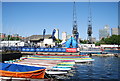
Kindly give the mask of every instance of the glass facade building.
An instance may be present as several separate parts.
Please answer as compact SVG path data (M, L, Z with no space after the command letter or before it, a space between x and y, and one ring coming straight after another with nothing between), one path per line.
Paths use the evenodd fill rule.
M118 28L111 28L111 35L118 35Z
M108 25L107 25L103 28L105 29L100 29L99 32L99 40L103 39L101 38L106 38L110 36L110 30Z

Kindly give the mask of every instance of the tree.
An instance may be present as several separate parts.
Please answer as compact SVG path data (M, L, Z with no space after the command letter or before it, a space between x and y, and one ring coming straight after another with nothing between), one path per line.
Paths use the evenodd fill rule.
M11 41L22 40L18 37L13 37L9 35L6 37L1 39L1 40L6 41Z
M88 40L80 40L79 39L80 43L87 44Z
M55 43L59 44L60 43L63 41L59 39L56 39Z
M100 46L101 43L100 42L96 42L95 44L96 46Z
M108 38L103 38L98 42L95 44L99 44L97 43L102 44L113 44L120 45L120 35L113 35Z

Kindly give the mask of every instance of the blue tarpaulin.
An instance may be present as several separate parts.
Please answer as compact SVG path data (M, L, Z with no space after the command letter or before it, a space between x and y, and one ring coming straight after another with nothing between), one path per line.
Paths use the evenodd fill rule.
M72 41L71 37L70 40L69 38L67 42L66 40L65 46L66 48L70 48L70 46L72 42L70 41Z
M40 67L28 66L15 64L1 63L0 62L0 67L1 65L0 70L2 70L14 72L25 72L38 70L43 69L45 69L45 67Z
M70 37L72 38L68 39L68 42L67 40L65 44L66 48L77 48L78 46L78 44L74 37Z

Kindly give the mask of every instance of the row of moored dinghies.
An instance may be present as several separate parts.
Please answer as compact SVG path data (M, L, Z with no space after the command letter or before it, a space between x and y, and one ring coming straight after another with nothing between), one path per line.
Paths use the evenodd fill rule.
M27 57L22 57L19 59L7 61L4 62L6 63L1 63L1 66L3 66L0 73L0 76L9 77L26 78L36 78L34 79L42 78L46 78L44 77L47 73L47 75L64 75L66 74L73 69L75 64L77 63L88 62L92 62L95 60L91 58L87 55L48 55L34 54L36 55L32 55Z

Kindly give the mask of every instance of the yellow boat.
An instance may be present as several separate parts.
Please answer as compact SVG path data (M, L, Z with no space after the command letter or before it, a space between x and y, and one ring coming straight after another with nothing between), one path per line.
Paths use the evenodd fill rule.
M58 63L61 64L75 64L75 62L61 62L63 63Z

